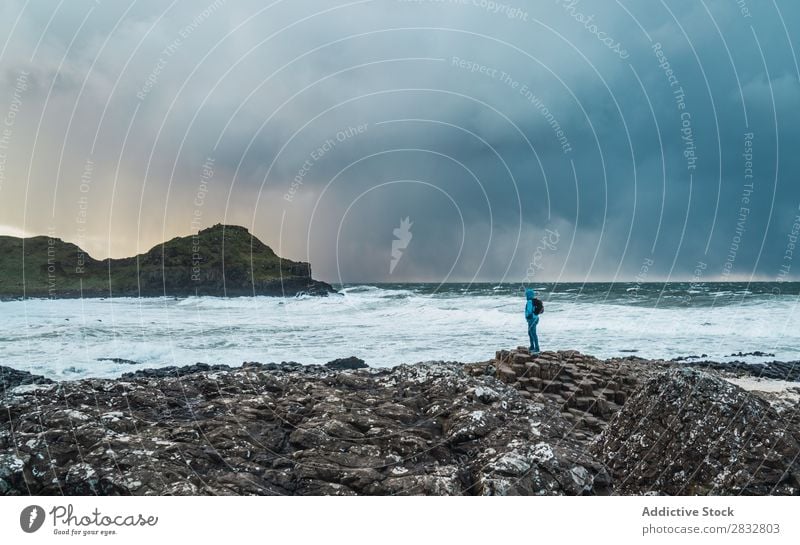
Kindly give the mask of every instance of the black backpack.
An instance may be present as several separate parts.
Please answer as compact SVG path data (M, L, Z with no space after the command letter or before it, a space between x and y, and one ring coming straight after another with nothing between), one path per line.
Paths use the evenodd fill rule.
M539 299L534 297L533 302L533 311L534 315L539 315L543 313L544 311L544 307L543 302Z

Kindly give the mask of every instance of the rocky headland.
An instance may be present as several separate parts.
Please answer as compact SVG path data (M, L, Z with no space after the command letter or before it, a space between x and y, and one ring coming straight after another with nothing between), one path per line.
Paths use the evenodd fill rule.
M129 258L96 260L76 245L57 238L43 236L24 238L0 236L0 253L4 258L0 263L0 299L41 298L185 296L293 296L297 294L326 295L335 291L329 284L313 279L310 264L282 258L244 227L218 224L188 236L176 237L155 246L146 252Z
M166 494L390 495L403 494L479 495L734 494L800 494L800 430L797 386L772 394L742 389L734 381L758 381L765 370L789 369L776 364L719 369L710 364L643 360L635 357L601 360L574 351L546 352L534 356L520 349L499 351L492 360L480 363L432 362L373 369L354 357L322 365L244 363L241 367L199 364L191 366L136 370L119 378L57 382L0 366L0 495L114 494L131 495ZM780 380L793 381L797 376L788 374Z

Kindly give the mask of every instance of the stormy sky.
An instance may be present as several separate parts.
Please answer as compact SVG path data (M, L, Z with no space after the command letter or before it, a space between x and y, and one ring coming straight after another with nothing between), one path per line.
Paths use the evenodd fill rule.
M772 280L798 278L800 251L793 246L800 228L800 118L800 4L794 1L712 0L616 1L358 0L3 1L0 12L0 234L27 235L51 234L80 245L96 258L131 256L167 239L218 223L244 225L284 257L310 261L316 277L332 282Z

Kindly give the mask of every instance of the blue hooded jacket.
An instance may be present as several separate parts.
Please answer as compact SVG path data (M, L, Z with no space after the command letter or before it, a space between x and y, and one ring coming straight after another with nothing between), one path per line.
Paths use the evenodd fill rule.
M536 296L536 292L532 289L528 288L530 289L526 289L526 298L527 300L525 310L525 317L529 322L533 321L538 322L538 317L534 313L534 307L533 300Z

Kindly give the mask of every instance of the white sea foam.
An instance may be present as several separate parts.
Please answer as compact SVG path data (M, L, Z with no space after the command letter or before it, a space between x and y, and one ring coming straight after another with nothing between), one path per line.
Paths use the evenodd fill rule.
M492 357L496 349L528 344L523 310L524 299L518 295L502 294L490 288L487 295L463 294L461 290L433 294L402 288L356 287L344 289L341 296L298 298L251 297L226 299L209 297L132 299L34 300L0 303L0 363L58 379L119 375L141 366L97 360L104 357L132 360L146 366L184 365L200 362L240 365L243 361L323 363L335 358L356 355L375 367L430 360L482 361ZM571 293L549 299L538 327L542 349L575 349L601 357L635 355L654 358L707 354L711 360L744 359L752 362L800 359L800 331L796 326L796 298L767 298L738 305L683 307L580 300ZM774 352L775 357L729 357L733 352Z
M779 393L798 388L798 383L788 381L755 377L734 377L726 379L730 382L737 385L742 388L749 391L755 391L771 393Z

